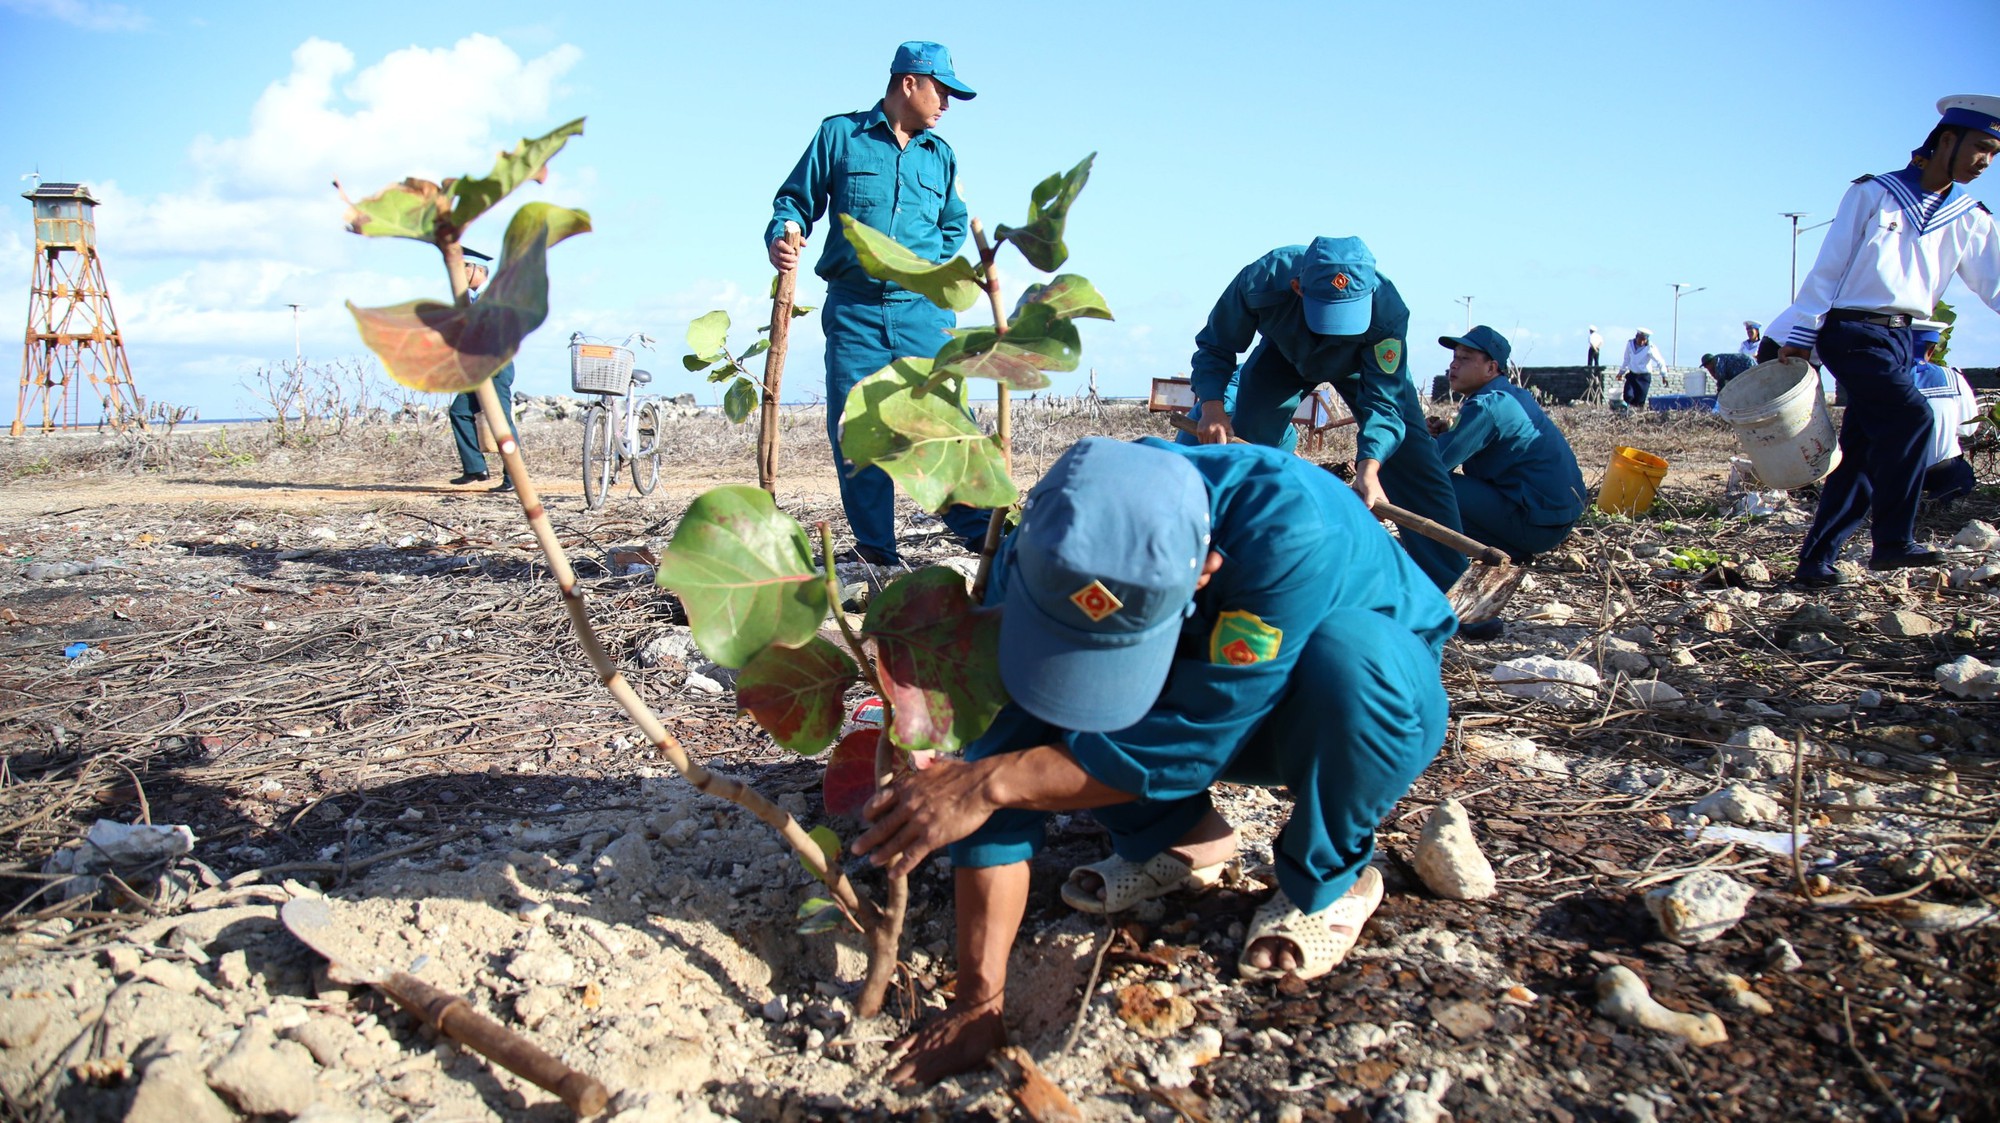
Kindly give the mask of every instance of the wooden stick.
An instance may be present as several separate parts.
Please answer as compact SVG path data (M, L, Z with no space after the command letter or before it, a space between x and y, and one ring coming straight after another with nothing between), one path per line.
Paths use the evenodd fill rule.
M465 1000L403 972L395 972L373 984L427 1025L544 1089L556 1094L581 1118L601 1112L609 1101L609 1092L600 1081L559 1061L517 1032L477 1012Z
M758 458L759 486L774 495L779 436L779 398L789 341L789 327L795 305L797 269L779 273L772 310L760 413ZM804 238L800 232L787 230L785 242L795 250L802 248Z

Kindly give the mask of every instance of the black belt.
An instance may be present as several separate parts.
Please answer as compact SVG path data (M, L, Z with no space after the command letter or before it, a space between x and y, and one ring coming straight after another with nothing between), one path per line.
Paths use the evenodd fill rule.
M1891 328L1907 328L1911 326L1913 317L1907 314L1893 314L1869 312L1851 309L1833 309L1826 314L1826 322L1856 322Z

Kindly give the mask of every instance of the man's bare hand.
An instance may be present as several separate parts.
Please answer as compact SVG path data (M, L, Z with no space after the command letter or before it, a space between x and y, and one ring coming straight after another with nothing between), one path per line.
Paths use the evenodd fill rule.
M870 857L876 866L884 866L892 876L907 876L934 850L967 837L984 824L997 805L989 800L985 762L967 762L938 758L921 771L908 772L875 794L863 808L863 820L871 825L852 845L853 854Z
M785 225L785 235L771 243L769 247L769 259L774 268L780 273L791 272L797 269L800 258L800 249L790 244L788 239L799 232L799 226L788 220Z
M1229 417L1221 402L1217 401L1202 402L1200 415L1197 420L1196 436L1201 444L1228 444L1234 435Z
M927 1084L981 1067L993 1051L1006 1043L1006 1034L1002 1020L1002 997L996 996L987 1001L962 1005L956 1002L913 1033L890 1046L890 1055L902 1057L887 1077L892 1085Z
M1811 349L1791 346L1782 346L1778 355L1781 359L1796 358L1801 360L1810 361Z
M1356 473L1351 485L1356 494L1371 511L1381 504L1389 501L1380 484L1378 478L1380 462L1371 458L1356 461Z
M1439 436L1451 429L1451 421L1440 417L1432 416L1426 418L1426 425L1432 436Z

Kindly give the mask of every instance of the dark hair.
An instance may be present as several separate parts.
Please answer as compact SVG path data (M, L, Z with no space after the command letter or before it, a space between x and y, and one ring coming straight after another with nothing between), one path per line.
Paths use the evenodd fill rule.
M1961 140L1968 130L1963 126L1940 123L1932 128L1922 145L1911 152L1911 162L1920 166L1935 154L1942 140L1949 134Z

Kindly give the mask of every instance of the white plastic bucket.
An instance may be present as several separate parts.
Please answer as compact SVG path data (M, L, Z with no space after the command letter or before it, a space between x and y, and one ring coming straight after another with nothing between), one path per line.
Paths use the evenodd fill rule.
M1792 489L1822 480L1840 461L1837 437L1828 412L1818 374L1803 360L1790 357L1759 364L1730 381L1718 395L1718 414L1733 426L1761 484L1768 488Z

